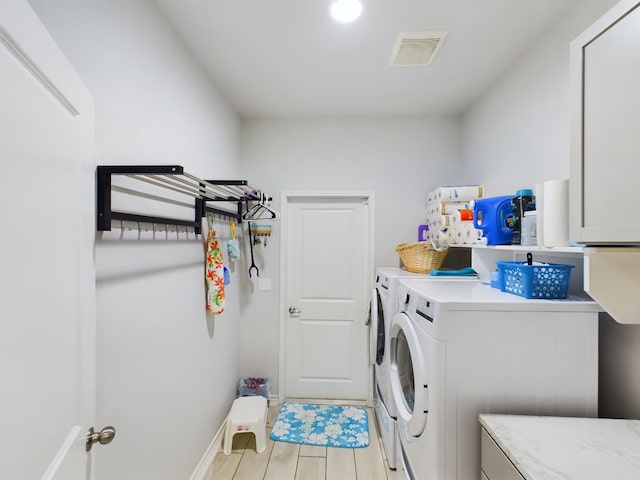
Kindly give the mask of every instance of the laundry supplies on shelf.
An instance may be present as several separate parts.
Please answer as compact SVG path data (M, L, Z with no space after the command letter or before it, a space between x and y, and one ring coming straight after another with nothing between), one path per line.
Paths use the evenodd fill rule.
M481 243L482 232L473 225L473 215L472 202L477 199L483 198L485 193L484 187L477 185L463 186L439 187L427 195L427 231L420 231L420 239L428 240L438 245L473 244Z
M474 215L473 223L475 228L481 231L484 242L488 245L506 245L512 243L512 236L514 224L514 219L511 202L512 196L500 196L474 200L472 204Z

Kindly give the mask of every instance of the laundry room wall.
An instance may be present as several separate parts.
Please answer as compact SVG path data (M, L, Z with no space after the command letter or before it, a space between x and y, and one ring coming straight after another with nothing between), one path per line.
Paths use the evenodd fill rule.
M569 178L569 42L618 1L616 0L584 0L540 37L473 107L466 112L463 121L463 152L464 172L468 179L478 179L486 188L489 196L514 194L517 189L534 188L536 184L555 178Z
M241 168L243 173L260 179L261 185L274 198L273 207L279 208L280 192L375 191L375 265L394 266L399 262L395 247L400 243L417 241L417 225L424 222L426 196L435 186L460 182L460 119L456 117L429 118L421 117L399 117L395 118L345 118L270 120L248 120L243 122L241 146ZM267 376L272 379L272 394L278 393L279 293L280 271L279 228L277 223L267 246L255 250L261 278L271 278L273 290L261 292L245 278L249 298L243 308L241 370L243 375Z
M97 426L114 425L118 431L113 443L99 450L96 465L98 478L175 480L189 478L223 422L233 399L240 370L238 359L240 340L238 271L234 271L227 292L226 312L215 320L204 313L204 253L201 239L155 240L148 235L139 240L137 232L114 232L97 235L95 255L97 278ZM97 164L178 164L201 178L238 178L239 120L157 10L147 2L61 1L33 0L32 5L95 97Z
M614 5L617 0L584 0L539 39L530 49L465 115L463 121L463 170L469 179L478 180L486 186L490 195L512 194L519 188L531 188L551 178L569 178L569 42ZM609 417L640 418L640 389L636 380L640 372L640 327L635 325L620 325L603 313L600 323L600 384L599 415Z

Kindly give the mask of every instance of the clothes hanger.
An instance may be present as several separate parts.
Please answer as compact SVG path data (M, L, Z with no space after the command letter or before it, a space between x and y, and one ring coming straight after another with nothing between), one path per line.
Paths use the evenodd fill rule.
M255 263L254 259L253 244L253 240L251 230L251 224L249 223L248 233L249 237L249 243L251 259L251 264L248 271L249 278L253 277L252 276L252 272L255 270L256 277L259 277L259 270ZM248 205L248 201L246 201L247 207Z
M256 220L265 221L274 220L280 218L280 213L270 207L269 204L268 198L265 193L260 192L260 198L259 202L245 212L242 216L243 219L249 221L258 221Z
M260 192L260 200L253 206L247 210L243 216L243 219L248 220L255 220L272 219L276 218L280 215L268 206L268 200L266 199L266 195Z

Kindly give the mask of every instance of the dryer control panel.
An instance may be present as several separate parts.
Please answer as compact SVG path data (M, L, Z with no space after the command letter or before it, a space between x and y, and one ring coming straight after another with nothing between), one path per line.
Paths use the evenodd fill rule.
M428 299L422 297L418 297L416 302L415 311L416 315L427 320L432 323L434 322L435 304Z

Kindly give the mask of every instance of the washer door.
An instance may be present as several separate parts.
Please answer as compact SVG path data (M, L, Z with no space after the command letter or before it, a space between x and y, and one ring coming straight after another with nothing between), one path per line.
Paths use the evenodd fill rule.
M381 365L385 354L385 323L383 301L380 292L378 288L374 288L370 302L370 317L371 321L370 328L370 363L373 364Z
M418 338L416 330L409 316L403 311L394 316L390 334L390 368L390 378L392 394L399 416L408 426L408 433L413 436L420 436L424 430L426 423L428 411L427 380L426 366L423 351Z
M370 358L370 362L372 365L376 363L377 350L378 320L378 298L379 296L377 288L374 288L371 295L370 300L370 313L369 311L370 319L370 348L369 352Z

